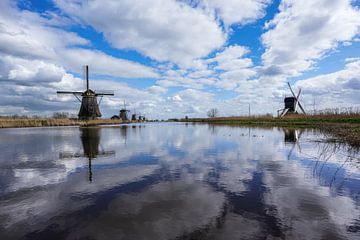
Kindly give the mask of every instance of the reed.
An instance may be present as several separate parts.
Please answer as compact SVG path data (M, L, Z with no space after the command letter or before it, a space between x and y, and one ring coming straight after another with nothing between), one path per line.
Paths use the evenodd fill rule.
M34 127L38 127L61 126L90 126L97 125L116 124L120 124L122 120L103 119L89 120L87 121L74 119L62 118L20 118L4 117L0 117L0 128L11 128Z

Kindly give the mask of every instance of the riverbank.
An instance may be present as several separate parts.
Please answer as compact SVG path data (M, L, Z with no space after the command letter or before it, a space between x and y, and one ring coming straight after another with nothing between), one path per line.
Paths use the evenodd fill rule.
M234 124L251 125L258 125L283 126L287 127L296 126L308 126L317 127L320 125L329 123L340 124L360 124L360 115L351 115L347 116L341 115L332 115L326 116L319 115L315 116L295 115L282 118L276 118L271 116L247 117L226 117L204 118L197 118L181 119L181 121L197 122L218 123Z
M119 124L123 122L118 119L113 120L111 119L103 119L89 120L87 121L83 120L63 118L64 119L48 118L10 118L4 117L6 118L0 118L0 128L12 128L35 127L39 127L62 126L85 126L104 125Z
M201 118L183 119L180 121L199 123L224 124L229 125L265 126L270 127L283 127L306 128L315 128L337 140L348 144L355 148L360 149L360 115L356 114L357 115L323 115L313 116L295 115L282 118L275 118L270 116L252 117L228 117L206 118Z

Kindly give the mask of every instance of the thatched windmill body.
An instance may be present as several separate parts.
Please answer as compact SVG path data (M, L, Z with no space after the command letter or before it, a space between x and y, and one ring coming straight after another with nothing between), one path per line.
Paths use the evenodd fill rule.
M288 84L289 88L292 94L292 96L290 97L285 97L284 100L284 109L282 109L278 110L278 113L279 117L282 117L288 114L299 114L298 107L299 107L302 113L305 114L307 114L306 113L299 100L299 99L301 92L301 88L300 88L298 93L296 96L295 94L291 87L289 83ZM281 111L281 115L280 113Z
M94 92L96 91L90 89L89 86L89 72L87 64L85 67L86 89L84 92L74 91L57 91L57 94L71 94L75 96L81 103L81 106L78 115L79 119L85 120L94 119L101 117L101 114L99 106L101 102L103 96L114 96L114 93L112 91L100 92ZM98 97L100 97L100 101L97 100Z

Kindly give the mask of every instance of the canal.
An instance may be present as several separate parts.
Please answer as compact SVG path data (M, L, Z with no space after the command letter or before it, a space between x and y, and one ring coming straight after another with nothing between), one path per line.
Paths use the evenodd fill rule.
M183 123L145 123L129 125L94 127L89 128L67 127L9 129L0 129L0 239L163 239L360 239L360 153L346 145L328 139L318 131L310 129L269 128Z

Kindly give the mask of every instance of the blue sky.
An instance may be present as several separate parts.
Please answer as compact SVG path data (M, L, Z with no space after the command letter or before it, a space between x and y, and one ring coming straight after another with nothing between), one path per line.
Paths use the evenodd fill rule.
M314 97L318 108L360 106L360 39L359 35L360 21L359 1L337 0L319 0L308 2L289 0L242 0L199 0L109 1L105 3L99 0L79 1L75 0L21 1L6 0L1 3L0 18L0 81L3 87L0 94L4 100L0 105L0 115L27 114L49 115L57 111L66 111L76 114L80 105L72 96L56 96L56 90L82 90L85 84L82 78L82 65L90 65L90 86L95 89L110 89L115 91L115 96L104 99L101 107L104 118L117 113L125 99L131 109L135 109L153 118L181 117L186 116L203 117L210 108L216 107L223 116L246 114L249 103L254 114L276 113L282 106L283 97L289 94L286 83L290 82L296 90L302 88L301 100L307 110L312 110Z

